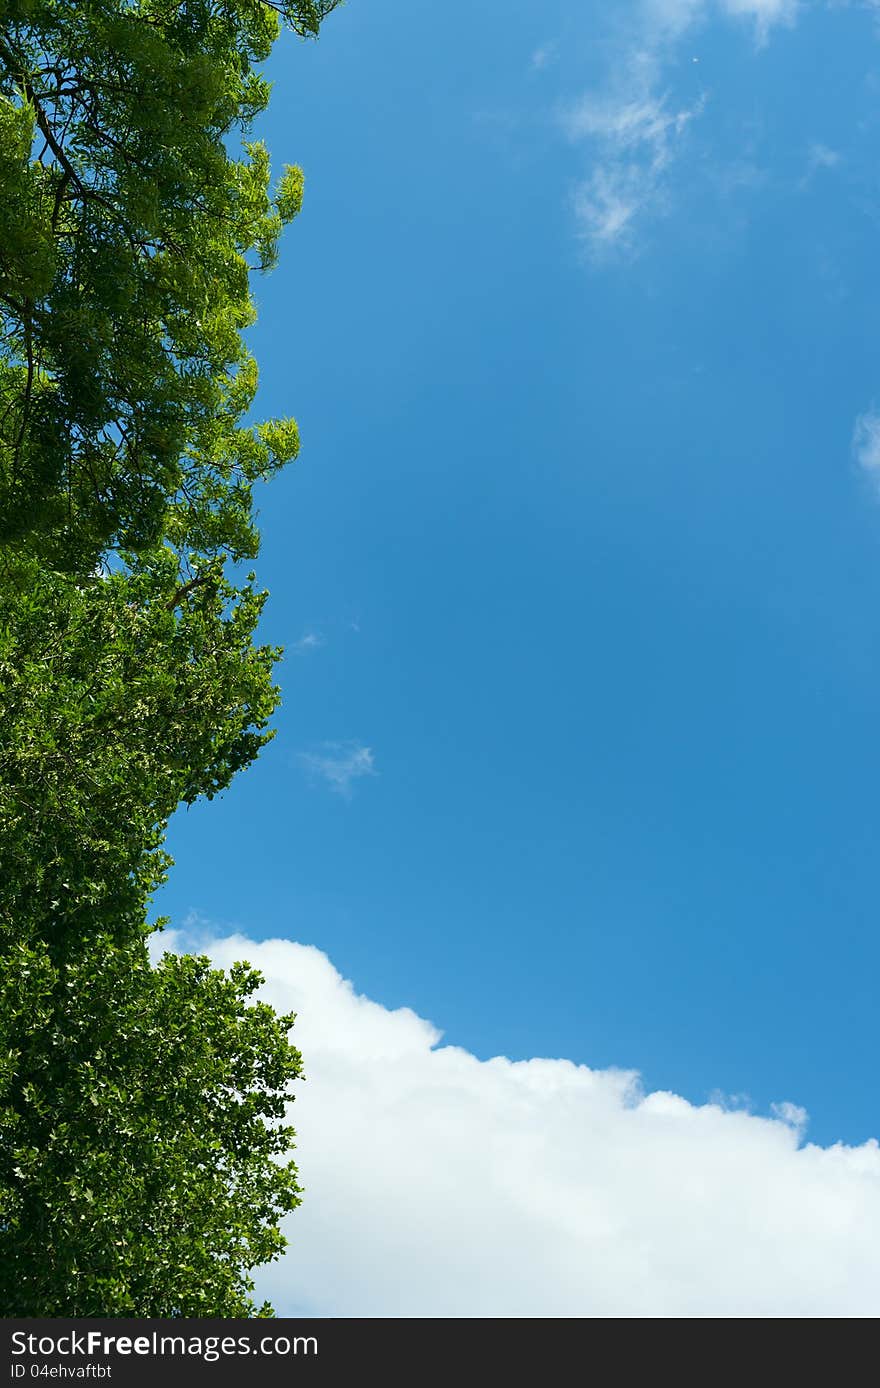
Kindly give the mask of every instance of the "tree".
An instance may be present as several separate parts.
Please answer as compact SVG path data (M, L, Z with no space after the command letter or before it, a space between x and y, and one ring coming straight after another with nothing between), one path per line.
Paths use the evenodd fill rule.
M72 926L119 931L135 922L170 862L160 851L166 821L177 805L223 789L267 741L267 721L279 697L270 674L279 652L252 645L263 596L224 575L228 563L257 555L251 487L297 453L298 435L293 419L242 423L254 400L258 370L240 335L253 318L249 272L273 264L281 227L300 210L303 175L288 167L272 197L266 148L252 141L234 158L230 144L266 105L270 87L253 66L267 56L283 19L301 36L315 34L331 0L0 0L0 806L7 850L0 880L0 944L37 926L53 939Z
M100 938L59 964L44 945L20 945L7 952L0 981L3 1045L0 1051L0 1316L244 1316L272 1312L252 1305L250 1269L281 1252L278 1218L299 1204L300 1191L289 1153L292 1131L284 1122L285 1093L302 1068L299 1054L286 1038L292 1020L249 1000L261 977L243 964L224 975L203 958L169 955L151 968L145 945Z
M264 595L239 570L258 550L251 489L296 455L299 437L293 419L250 423L258 372L241 334L254 318L249 275L274 263L281 229L300 210L302 173L289 167L271 192L268 153L259 141L232 148L266 105L270 87L259 71L284 21L304 38L315 34L336 0L0 0L0 1092L0 1313L11 1315L250 1314L249 1270L282 1248L276 1221L300 1199L282 1115L301 1066L283 1019L251 1000L256 975L240 966L225 977L197 958L148 963L149 902L171 863L162 846L168 818L178 806L223 790L272 735L267 723L279 697L271 673L280 652L254 642Z
M110 547L144 556L164 539L178 551L252 557L257 547L251 516L251 486L297 453L297 431L289 419L254 427L240 423L255 398L256 367L240 336L253 319L248 272L274 263L281 226L300 210L303 175L289 166L271 197L268 154L261 142L246 142L240 158L230 155L231 136L248 128L267 103L270 86L253 66L267 57L284 19L300 34L314 34L335 0L88 0L0 0L0 403L0 540L7 554L35 552L53 569L89 574Z
M265 596L247 587L235 591L220 575L187 595L173 610L164 598L165 580L155 569L141 574L116 574L81 585L35 572L27 591L0 586L0 821L3 831L0 883L0 953L15 942L42 939L58 950L109 933L119 940L144 933L149 896L163 880L171 859L161 849L166 821L178 805L221 792L267 741L266 724L278 698L270 676L278 651L251 642Z

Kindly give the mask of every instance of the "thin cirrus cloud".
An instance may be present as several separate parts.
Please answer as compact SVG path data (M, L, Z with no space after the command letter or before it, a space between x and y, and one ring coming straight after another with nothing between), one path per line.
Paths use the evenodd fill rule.
M811 146L809 152L809 166L814 169L825 168L835 168L840 162L840 153L820 142L814 142Z
M837 168L841 164L842 156L838 151L819 141L814 141L808 148L806 171L799 184L800 189L806 188L817 174Z
M340 743L331 742L323 744L319 751L300 753L299 760L314 780L323 782L333 791L347 799L351 796L354 784L361 778L376 774L374 753L370 747L354 743Z
M765 43L772 26L793 22L799 7L796 0L667 0L640 0L628 10L618 38L612 45L609 75L601 90L588 92L562 108L559 120L570 141L588 146L590 171L575 186L572 205L580 236L595 255L634 246L637 224L649 214L659 214L666 204L668 175L685 147L687 130L704 108L707 96L701 92L682 104L671 100L664 77L682 42L717 13L752 23L757 45Z
M409 1009L390 1010L356 992L319 949L278 938L257 943L243 936L165 937L160 944L205 950L222 966L247 958L265 975L264 996L277 1008L298 1013L294 1034L307 1068L293 1110L305 1203L286 1225L291 1251L259 1276L258 1293L270 1296L278 1313L327 1316L752 1317L875 1316L880 1299L880 1149L875 1141L824 1148L804 1142L805 1113L783 1101L765 1118L716 1103L696 1105L670 1092L646 1093L633 1071L591 1069L562 1059L480 1060L462 1048L442 1044L438 1029Z
M880 488L880 414L873 408L857 417L852 442L853 455L860 468L879 490Z
M803 5L803 0L722 0L722 9L730 15L754 21L756 36L759 42L765 41L770 30L775 24L792 24Z
M541 71L548 67L555 59L557 55L557 45L554 43L547 43L540 46L533 51L530 61L530 66L533 71Z
M588 96L568 110L563 121L571 140L590 139L601 153L588 178L581 182L574 193L574 209L581 233L595 250L630 242L634 221L640 212L658 201L662 177L674 157L687 126L702 107L702 101L688 109L669 111L665 99L646 91L631 98L606 98L597 100Z
M326 644L324 636L321 633L313 631L307 631L303 636L293 643L292 650L298 654L305 654L321 647Z

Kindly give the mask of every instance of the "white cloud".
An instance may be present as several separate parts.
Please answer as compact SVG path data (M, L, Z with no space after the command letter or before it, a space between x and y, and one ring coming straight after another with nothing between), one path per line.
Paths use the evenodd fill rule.
M771 27L776 24L792 24L801 6L799 0L722 0L722 8L732 16L754 20L757 36L760 42L765 41Z
M530 63L532 70L539 71L544 69L553 62L556 56L557 46L555 43L551 42L542 45L535 49L531 56Z
M302 654L321 647L325 644L325 638L318 632L308 631L298 640L294 643L292 648L294 652Z
M880 414L872 409L857 417L852 444L854 456L861 469L880 487Z
M838 152L820 142L814 142L811 146L809 152L809 163L811 170L822 168L832 168L839 164L841 156Z
M707 9L707 0L642 0L635 7L635 29L649 45L655 47L662 41L675 41L702 19Z
M667 175L683 149L686 129L705 107L705 93L690 97L683 105L672 101L665 90L664 73L676 56L680 42L720 10L723 15L753 22L757 41L763 44L772 25L792 22L799 8L797 0L719 0L716 6L709 0L638 0L628 11L619 37L611 46L612 58L603 90L587 93L564 109L560 120L569 138L587 142L591 168L575 189L573 204L579 230L589 246L600 254L616 246L632 246L635 223L639 217L663 209Z
M346 797L350 796L353 783L362 777L375 774L375 761L372 749L353 743L325 743L320 753L300 753L300 760L312 775L326 781L332 790Z
M684 111L673 114L664 109L663 103L645 95L641 99L618 103L585 98L567 113L566 123L572 137L597 136L610 141L623 151L646 145L662 159L666 157L671 139L682 131L690 118L690 112Z
M634 98L620 100L585 97L565 113L564 122L571 139L591 138L602 152L589 177L575 191L574 208L582 233L599 249L627 238L635 215L657 198L661 176L671 162L677 144L690 120L699 112L701 102L687 110L669 111L664 100L646 91Z
M803 0L718 0L717 6L710 0L643 0L638 7L642 25L650 31L660 31L665 37L677 39L702 19L711 17L713 10L718 9L728 16L753 22L758 36L763 39L775 24L792 24L801 6Z
M808 187L817 173L835 168L840 164L842 156L839 152L821 142L813 142L808 148L806 171L798 183L798 187L802 190Z
M880 1304L880 1150L874 1141L857 1147L801 1145L804 1111L783 1103L766 1119L714 1104L694 1105L671 1093L644 1093L633 1072L591 1070L564 1060L481 1061L462 1049L441 1045L438 1030L410 1010L391 1011L356 993L318 949L281 940L258 943L239 936L199 942L222 965L247 957L266 974L265 996L277 1007L299 1013L294 1035L304 1054L307 1077L293 1108L305 1205L289 1220L290 1252L260 1277L260 1293L270 1295L280 1313L355 1316L874 1317Z
M592 244L594 251L620 243L628 235L634 218L655 190L655 180L634 165L627 166L597 166L589 179L580 184L575 191L573 205L581 233Z

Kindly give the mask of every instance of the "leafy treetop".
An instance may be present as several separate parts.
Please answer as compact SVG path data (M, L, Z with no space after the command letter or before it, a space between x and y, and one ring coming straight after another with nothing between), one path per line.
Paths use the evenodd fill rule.
M252 1303L250 1271L284 1247L278 1220L300 1202L284 1112L301 1059L286 1037L290 1021L251 999L259 980L245 965L222 975L201 958L167 958L151 968L146 945L148 900L170 861L160 845L173 809L223 789L258 754L277 695L271 676L278 651L253 643L264 596L224 567L256 553L251 487L297 453L293 420L246 425L258 377L240 334L253 319L249 272L272 263L282 225L300 208L303 175L288 168L271 195L267 151L252 141L234 158L230 145L265 106L269 87L258 71L283 20L302 36L312 35L337 0L0 0L0 824L0 1315L147 1316L272 1314Z
M142 556L164 542L181 554L253 556L258 545L251 512L251 485L297 454L298 435L290 418L254 426L241 423L254 399L258 372L240 334L254 319L248 273L273 263L280 231L301 207L302 171L288 166L272 194L267 149L252 140L233 158L229 137L248 128L267 103L270 85L258 70L284 21L302 36L313 35L336 0L62 0L0 0L0 548L8 558L25 550L56 570L88 574L110 548Z
M161 597L170 580L156 565L148 573L112 575L80 586L57 575L30 574L27 589L0 584L0 821L4 827L0 877L0 952L13 941L44 939L54 951L105 933L119 939L144 932L147 903L171 860L160 849L166 821L177 807L223 790L237 771L250 764L269 735L264 729L278 699L271 674L278 651L252 642L265 595L246 587L235 591L218 571L173 607Z
M293 1020L252 999L261 977L247 965L237 964L225 975L202 957L169 955L151 968L143 941L122 946L99 939L85 956L54 963L42 946L18 945L5 955L0 983L0 1316L271 1316L271 1308L252 1303L250 1269L279 1255L285 1245L277 1221L300 1203L300 1190L290 1152L292 1133L284 1118L292 1084L301 1074L301 1057L286 1035Z

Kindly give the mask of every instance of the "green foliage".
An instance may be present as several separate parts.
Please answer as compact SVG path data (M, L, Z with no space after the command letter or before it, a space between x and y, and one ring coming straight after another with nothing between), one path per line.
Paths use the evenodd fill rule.
M18 946L6 955L0 983L0 1015L4 1020L0 1064L0 1316L245 1316L272 1312L252 1305L249 1270L282 1251L277 1220L300 1203L295 1169L288 1156L293 1131L284 1123L285 1095L302 1068L299 1054L286 1039L291 1020L250 999L261 977L243 964L223 975L202 958L168 955L152 969L143 942L124 947L98 938L87 953L58 964L44 946Z
M292 0L274 5L242 0L0 0L0 545L37 553L54 569L88 574L108 546L143 553L167 538L180 549L252 558L258 544L251 519L251 487L296 454L297 436L293 429L258 430L241 422L253 399L257 373L240 335L253 320L248 271L274 263L281 226L300 210L301 171L288 168L272 196L268 152L260 142L246 142L239 158L230 154L231 134L246 129L268 101L269 84L254 66L267 57L283 19L302 35L311 35L337 0Z
M251 643L265 595L232 588L218 569L204 571L172 607L161 565L156 558L145 573L108 575L79 585L32 571L26 586L0 588L0 822L3 826L3 870L0 874L0 951L16 940L79 938L109 933L119 938L142 932L149 895L162 879L168 860L159 847L165 822L177 805L220 792L269 738L264 728L278 698L270 676L277 651ZM167 566L175 573L174 556L167 554Z
M251 1304L249 1270L281 1250L278 1219L300 1199L282 1115L301 1060L286 1038L290 1021L251 1001L257 978L243 965L224 976L196 958L147 960L149 900L171 863L162 846L167 820L178 806L221 792L262 747L278 696L271 673L279 652L254 640L264 596L230 566L258 552L251 490L299 451L293 419L250 422L258 370L241 337L254 318L249 275L274 264L281 230L301 209L303 173L287 166L272 193L268 152L247 130L266 104L270 87L259 70L283 24L308 38L335 0L0 0L0 1315L265 1315Z

